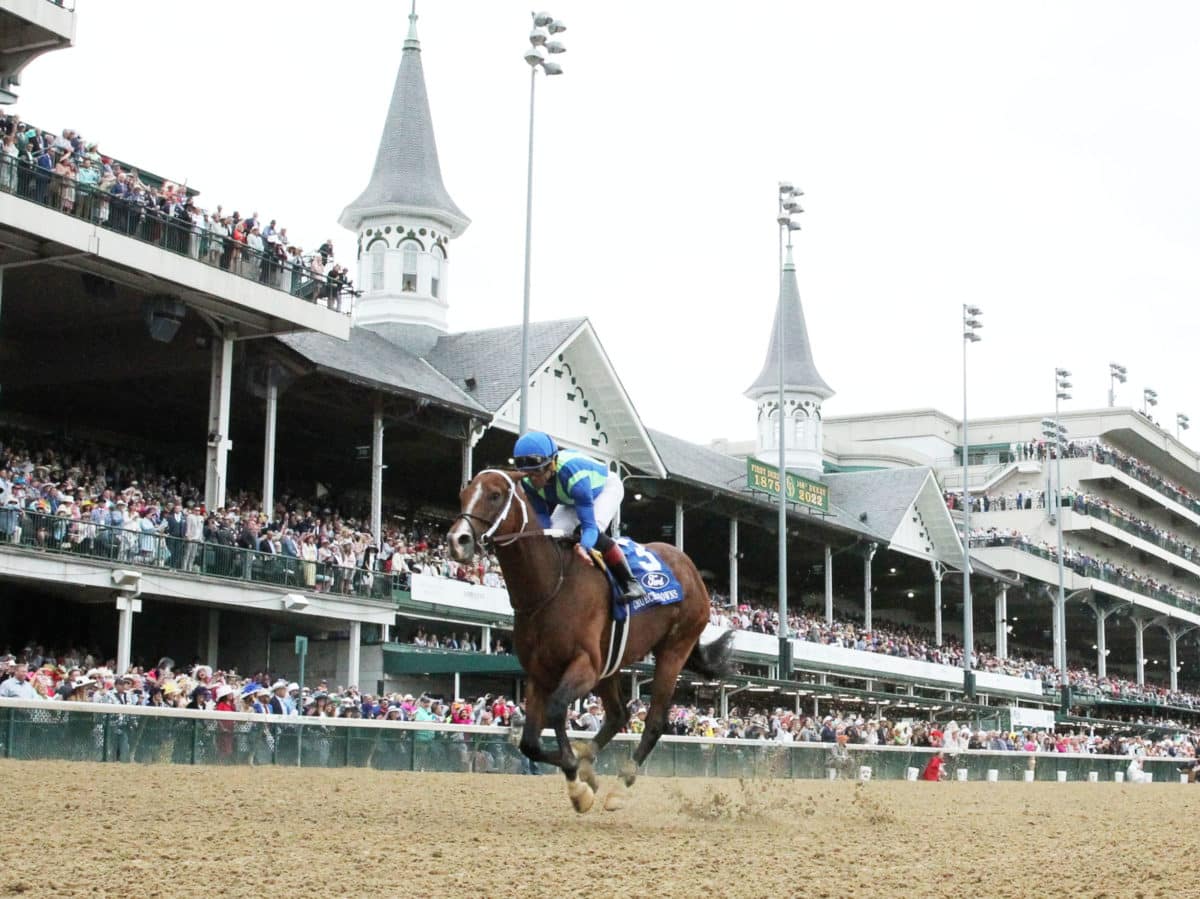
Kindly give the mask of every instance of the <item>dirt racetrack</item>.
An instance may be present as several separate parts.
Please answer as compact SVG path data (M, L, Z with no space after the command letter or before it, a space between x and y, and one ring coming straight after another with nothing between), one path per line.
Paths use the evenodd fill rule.
M527 776L385 773L363 770L232 768L0 761L8 833L0 857L0 896L453 896L458 897L667 896L826 897L861 896L1199 896L1197 841L1189 814L1200 798L1200 788L1175 784L956 783L768 781L640 779L623 810L578 815L570 809L561 775Z

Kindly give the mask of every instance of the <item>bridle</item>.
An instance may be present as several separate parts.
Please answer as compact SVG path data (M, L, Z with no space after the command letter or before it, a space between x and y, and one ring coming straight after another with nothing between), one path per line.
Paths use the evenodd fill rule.
M508 486L508 493L503 506L495 519L489 522L487 518L465 511L460 512L452 521L465 520L476 543L482 545L489 540L498 548L507 547L522 539L530 537L552 537L556 535L542 530L531 532L525 531L528 524L528 512L523 501L517 503L521 511L522 521L521 527L518 531L498 537L493 537L496 530L508 517L518 489L513 479L507 472L497 469L487 469L480 472L476 477L486 474L496 474L502 477ZM555 547L559 560L559 572L556 586L527 613L514 607L519 615L526 614L531 619L544 609L557 595L564 583L566 567L564 554L555 541ZM479 522L487 528L482 534L476 534L473 522Z
M496 474L502 477L508 486L508 493L503 506L495 520L489 522L487 518L465 511L461 512L453 519L454 523L461 519L466 520L474 540L481 545L485 542L492 539L493 534L509 515L514 500L516 496L517 486L508 473L497 469L487 469L480 472L476 477L486 474ZM524 502L518 504L522 514L522 522L521 529L503 544L495 540L491 541L498 546L506 545L524 531L528 524L528 515ZM486 530L481 534L476 534L473 522L477 521L486 526Z

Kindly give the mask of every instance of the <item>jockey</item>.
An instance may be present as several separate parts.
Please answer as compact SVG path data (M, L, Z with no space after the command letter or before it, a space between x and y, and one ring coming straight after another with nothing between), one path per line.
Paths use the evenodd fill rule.
M592 563L589 551L596 547L617 580L621 590L620 602L627 603L645 596L644 591L632 573L621 549L605 531L619 510L624 490L620 477L610 472L604 464L581 453L559 449L549 434L531 430L518 438L514 447L512 465L524 475L521 482L543 528L558 528L567 533L579 529L579 541L575 550L585 562Z

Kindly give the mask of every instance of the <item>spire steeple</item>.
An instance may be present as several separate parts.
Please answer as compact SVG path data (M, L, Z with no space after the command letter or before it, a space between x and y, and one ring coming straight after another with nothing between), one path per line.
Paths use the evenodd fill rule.
M779 296L766 359L760 374L744 394L756 402L758 416L756 456L772 462L779 448L779 327L784 326L784 414L788 417L784 449L787 468L818 473L822 471L823 434L821 404L835 393L816 370L800 299L790 244L781 276Z
M767 392L777 392L779 384L778 333L781 317L784 323L785 356L784 385L785 392L804 392L816 395L823 399L835 394L816 369L798 289L792 252L789 246L781 280L779 297L766 359L759 375L745 393L748 398L757 399Z
M379 215L414 214L435 220L450 237L457 237L471 221L456 205L443 184L421 59L421 48L416 29L415 1L409 17L409 28L402 50L401 61L370 181L360 196L344 209L339 221L346 229L358 231L364 219Z
M440 334L447 332L449 243L469 226L470 220L454 203L443 184L422 65L414 0L395 84L370 180L362 194L343 211L339 223L358 234L358 283L364 292L354 307L356 325L379 328L417 353L429 349Z

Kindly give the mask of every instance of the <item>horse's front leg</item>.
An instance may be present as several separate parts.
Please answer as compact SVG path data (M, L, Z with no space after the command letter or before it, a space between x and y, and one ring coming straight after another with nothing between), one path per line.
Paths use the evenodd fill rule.
M581 813L589 810L594 802L594 791L591 785L577 778L579 762L567 735L566 722L567 709L571 703L585 694L595 682L595 669L587 655L580 655L567 669L558 685L546 701L541 701L541 692L535 689L527 700L527 717L521 743L522 752L533 761L544 761L562 769L568 783L568 794L576 810ZM554 730L558 746L557 751L547 752L540 747L540 732L545 723Z

